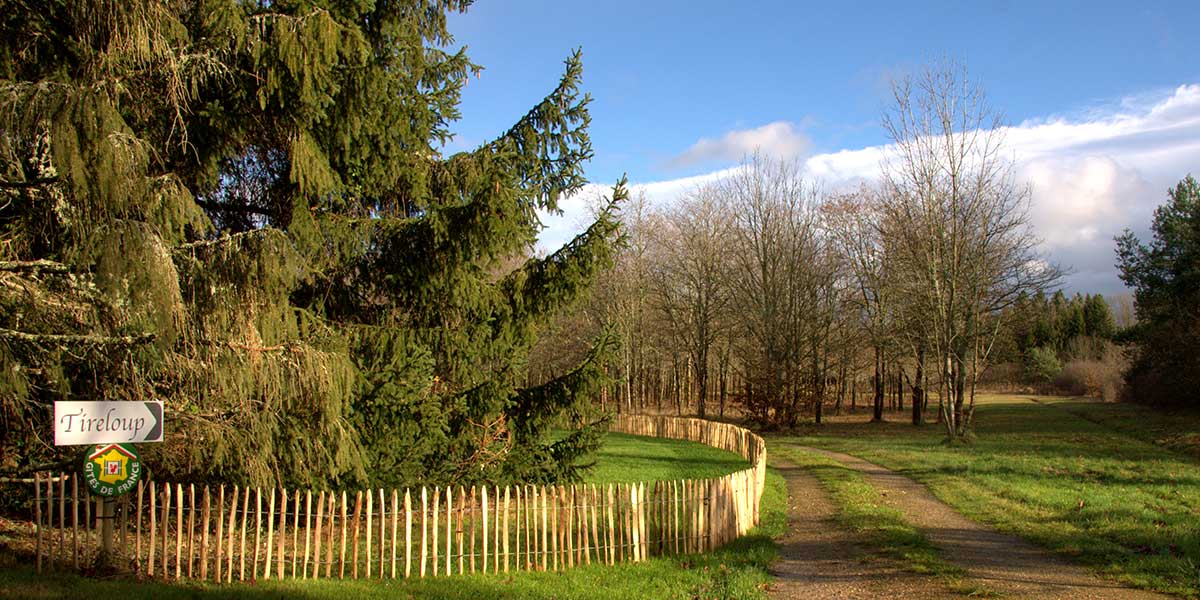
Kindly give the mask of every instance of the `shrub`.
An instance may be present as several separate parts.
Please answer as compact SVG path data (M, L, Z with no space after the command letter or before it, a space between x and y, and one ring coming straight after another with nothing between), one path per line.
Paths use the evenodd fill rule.
M1025 370L1023 365L1017 362L1001 362L988 365L980 375L978 384L989 389L1005 389L1012 390L1018 388L1025 380Z
M1068 361L1061 371L1053 380L1056 391L1071 395L1097 397L1107 401L1117 401L1123 392L1124 383L1123 376L1128 366L1128 362L1120 348L1110 343L1104 346L1100 359L1076 359Z
M1062 370L1062 365L1053 349L1046 347L1038 347L1029 350L1026 354L1025 361L1025 368L1027 376L1032 380L1038 383L1048 383L1054 380Z

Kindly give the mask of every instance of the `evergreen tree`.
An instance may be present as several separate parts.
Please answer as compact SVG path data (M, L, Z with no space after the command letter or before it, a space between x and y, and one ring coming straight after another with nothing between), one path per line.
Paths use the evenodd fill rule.
M1116 324L1109 305L1101 294L1087 296L1084 302L1083 311L1085 323L1086 335L1098 338L1111 340L1116 335Z
M1195 390L1200 386L1200 184L1190 175L1169 191L1169 201L1156 209L1151 227L1153 239L1149 244L1141 243L1129 230L1117 239L1118 266L1123 281L1134 290L1138 322L1132 333L1136 345L1131 366L1126 379L1133 397L1141 402L1162 406L1197 406Z
M504 134L472 151L442 157L465 81L480 69L460 50L451 52L445 14L466 9L469 2L450 0L255 2L240 0L98 2L55 0L32 12L19 2L0 11L0 127L0 400L4 425L0 443L12 471L70 455L46 445L53 400L166 400L167 442L142 449L159 476L217 479L260 485L344 485L562 479L573 476L597 441L596 420L583 407L599 384L610 343L603 338L580 366L556 379L523 389L524 360L541 322L581 296L612 255L622 183L592 226L557 253L504 269L517 256L526 256L540 227L537 210L557 211L557 200L581 189L583 164L591 155L586 97L579 92L582 69L578 52L569 58L560 84ZM579 426L570 436L553 440L548 429L565 417Z

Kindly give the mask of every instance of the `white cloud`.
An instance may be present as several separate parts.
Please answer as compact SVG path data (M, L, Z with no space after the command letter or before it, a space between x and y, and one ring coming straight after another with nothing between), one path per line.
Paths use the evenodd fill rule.
M797 158L807 153L811 147L811 141L790 122L778 121L752 129L730 131L718 139L702 138L685 151L668 162L668 166L674 168L691 166L712 161L724 161L739 160L746 155L758 152L768 156L787 158Z
M1105 111L1095 110L1080 118L1051 117L1026 121L1005 129L1006 148L1014 158L1017 181L1032 186L1031 221L1050 259L1074 271L1065 284L1070 290L1115 293L1124 289L1116 273L1113 237L1128 227L1144 237L1154 208L1166 200L1166 190L1189 173L1200 175L1200 85L1183 85L1167 93L1143 94L1119 102ZM805 161L806 174L830 190L878 177L880 162L891 150L884 145L815 155ZM754 141L777 139L775 155L790 147L794 157L807 147L808 140L788 142L785 133L799 135L788 123L775 123L756 129L729 133L720 140L702 140L675 160L703 160L709 158L740 159ZM730 169L690 177L637 184L633 189L644 191L653 205L666 204L702 183L726 175ZM554 234L541 238L545 247L553 250L550 239L570 239L570 235ZM559 221L550 224L552 231L568 225ZM768 133L775 126L779 133Z
M610 196L612 187L600 184L588 183L578 192L569 197L561 198L557 204L561 214L552 214L546 211L539 211L539 217L545 227L538 237L537 248L547 254L556 250L571 240L579 233L586 229L592 221L592 210L601 196Z
M538 237L538 249L547 254L559 248L588 226L593 221L593 209L603 199L611 197L612 186L590 183L573 196L559 200L560 214L551 214L545 211L538 211L545 228ZM663 206L708 182L726 176L737 167L700 175L663 181L629 185L631 194L644 194L651 206Z

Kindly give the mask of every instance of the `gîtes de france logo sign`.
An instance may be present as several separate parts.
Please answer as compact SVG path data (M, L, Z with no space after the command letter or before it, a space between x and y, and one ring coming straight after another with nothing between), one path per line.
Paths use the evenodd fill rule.
M88 456L83 469L84 478L90 490L95 494L106 497L120 496L134 489L143 472L140 458L131 444L104 444L96 446Z

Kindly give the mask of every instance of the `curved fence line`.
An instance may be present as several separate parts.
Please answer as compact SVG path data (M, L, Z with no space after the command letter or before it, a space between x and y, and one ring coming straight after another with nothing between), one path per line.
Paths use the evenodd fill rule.
M752 463L750 468L715 478L612 484L418 487L408 489L343 491L246 488L159 482L140 482L136 491L115 500L110 565L125 566L146 577L224 582L289 578L352 578L383 579L458 575L464 573L557 570L582 565L641 561L654 556L706 552L741 536L757 523L767 455L762 437L735 425L668 416L618 415L611 429L616 432L693 441L737 453ZM38 473L33 482L35 551L38 569L84 570L94 563L101 551L101 498L90 495L75 476Z
M715 518L732 518L736 537L742 535L758 523L762 491L765 485L766 463L766 443L760 436L745 428L732 424L692 418L657 415L622 415L616 417L610 430L637 435L693 441L738 454L751 463L751 467L713 480L719 483L714 501L719 507ZM733 514L727 517L722 507L727 503L733 505ZM728 536L717 534L719 544L730 540ZM713 526L722 530L726 524L714 522Z

